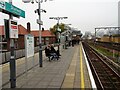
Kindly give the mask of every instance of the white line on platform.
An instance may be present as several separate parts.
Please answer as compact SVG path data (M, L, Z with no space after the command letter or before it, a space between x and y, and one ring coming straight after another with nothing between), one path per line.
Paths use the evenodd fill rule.
M93 89L97 89L93 76L88 62L85 52L83 48L83 45L82 48L85 59L87 66L88 71L91 83Z

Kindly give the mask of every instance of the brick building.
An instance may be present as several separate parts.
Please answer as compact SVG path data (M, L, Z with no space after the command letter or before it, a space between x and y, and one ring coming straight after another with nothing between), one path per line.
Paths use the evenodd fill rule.
M32 30L30 31L26 29L26 28L21 25L18 25L18 39L15 39L15 49L24 49L25 48L24 37L25 35L30 33L31 34L34 36L34 41L35 45L34 43L35 47L39 45L39 30ZM56 38L54 34L53 34L48 30L41 30L42 44L43 45L47 45L45 44L51 43L49 44L55 43L55 38ZM5 36L4 26L0 26L0 35L2 38L2 51L9 51L10 49L10 39L6 39Z

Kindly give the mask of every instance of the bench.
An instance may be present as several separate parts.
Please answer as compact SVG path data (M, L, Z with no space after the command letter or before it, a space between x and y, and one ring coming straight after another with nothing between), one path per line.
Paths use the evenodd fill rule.
M49 58L49 62L51 60L58 60L59 58L59 56L55 53L50 53L50 55L49 56L45 56Z

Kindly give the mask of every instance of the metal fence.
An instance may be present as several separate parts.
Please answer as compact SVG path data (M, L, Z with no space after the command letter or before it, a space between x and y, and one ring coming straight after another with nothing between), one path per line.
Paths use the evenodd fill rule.
M15 57L16 59L20 58L25 57L25 49L20 49L22 50L15 50ZM5 52L3 53L2 54L2 62L0 64L3 63L5 63L9 61L10 59L10 52ZM35 49L34 53L37 53L39 51L39 47L35 47L34 49ZM44 47L43 45L43 51L44 49L45 45Z

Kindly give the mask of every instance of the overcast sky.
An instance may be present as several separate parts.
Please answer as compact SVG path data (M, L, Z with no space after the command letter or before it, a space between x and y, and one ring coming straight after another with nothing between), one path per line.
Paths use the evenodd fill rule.
M72 24L71 27L78 28L83 33L86 31L91 31L93 34L95 26L96 27L103 26L117 26L118 24L118 1L120 0L55 0L51 1L47 0L47 2L45 2L41 3L41 8L46 10L48 12L46 13L42 13L41 16L43 22L43 26L41 26L45 28L46 31L48 29L57 23L57 22L58 21L49 19L49 17L68 17L68 19L60 20L60 23L71 24ZM38 15L34 13L34 10L38 8L38 4L37 3L31 4L32 3L27 3L27 4L22 2L22 0L12 0L14 5L25 11L26 17L24 18L18 18L20 19L14 18L14 19L18 21L18 23L26 27L26 23L29 22L31 23L31 29L34 30L38 30L38 24L36 23L36 19L38 19ZM2 14L0 11L0 16L2 16L2 20L0 17L0 24L3 24L3 20L4 18L8 18L8 15ZM7 1L8 3L8 0L4 0Z

